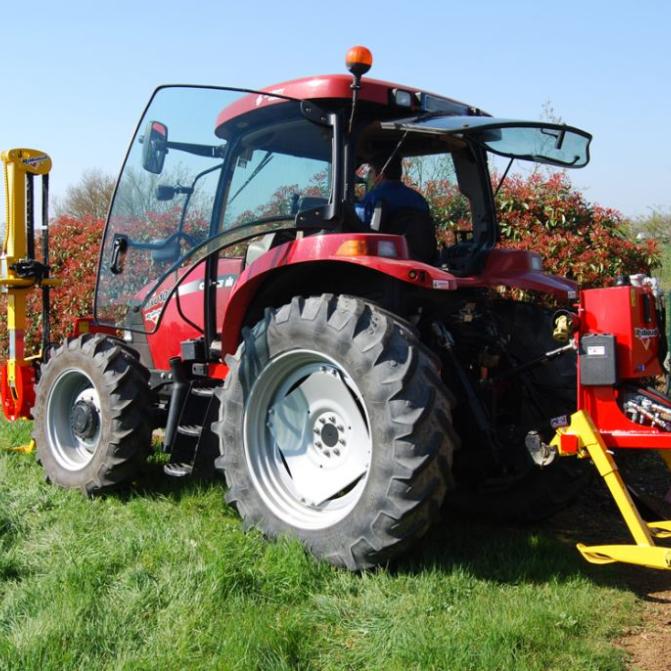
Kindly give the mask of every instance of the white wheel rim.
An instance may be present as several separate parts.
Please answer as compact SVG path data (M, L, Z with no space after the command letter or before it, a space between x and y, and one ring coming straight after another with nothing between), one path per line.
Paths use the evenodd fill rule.
M369 418L359 389L343 368L332 359L320 353L301 349L283 353L270 360L253 384L246 406L243 435L246 459L254 486L265 503L275 515L292 526L305 529L321 529L334 525L352 511L361 497L369 473L372 450Z
M79 471L91 461L100 442L102 420L99 394L90 378L79 369L72 368L62 371L50 389L46 402L46 419L47 437L52 454L60 466L70 471ZM91 417L91 426L84 432L75 430L73 414L78 403L85 406Z

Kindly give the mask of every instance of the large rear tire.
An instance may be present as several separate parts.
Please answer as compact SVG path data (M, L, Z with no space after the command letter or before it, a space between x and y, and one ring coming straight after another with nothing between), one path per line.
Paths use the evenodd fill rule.
M150 450L153 417L147 370L120 340L98 334L87 334L66 342L54 352L42 369L36 391L34 435L37 446L37 456L46 473L48 480L62 487L80 489L87 494L94 494L131 481L137 474Z
M445 495L454 445L450 401L437 373L435 360L417 339L411 329L390 314L358 298L327 296L295 299L277 310L267 310L263 319L246 332L235 356L228 357L229 373L220 392L220 421L212 426L220 437L221 457L216 461L230 487L226 499L237 508L247 527L257 527L269 537L296 536L316 556L354 571L389 561L418 539L435 519Z

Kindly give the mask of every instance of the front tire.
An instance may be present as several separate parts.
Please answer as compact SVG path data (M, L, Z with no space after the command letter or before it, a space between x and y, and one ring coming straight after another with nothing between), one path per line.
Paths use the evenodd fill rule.
M149 373L128 348L119 340L101 335L86 334L61 344L42 368L39 382L36 389L34 436L37 446L37 458L44 468L48 480L62 487L80 489L87 494L94 494L129 482L136 476L150 450L152 427L152 407L148 381Z
M318 557L356 571L391 560L423 534L435 518L445 495L454 445L449 398L439 378L433 357L419 342L410 328L392 315L358 298L326 296L296 299L277 310L266 310L265 317L246 333L236 355L227 359L230 370L220 394L220 421L213 427L220 437L221 453L216 465L224 471L229 488L227 500L237 508L246 526L257 527L269 537L296 536Z

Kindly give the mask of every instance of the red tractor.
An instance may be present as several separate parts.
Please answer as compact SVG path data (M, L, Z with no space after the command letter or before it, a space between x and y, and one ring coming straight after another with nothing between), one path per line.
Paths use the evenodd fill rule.
M216 469L227 479L227 496L245 522L271 537L296 536L317 556L354 570L387 562L414 543L436 519L447 497L452 508L484 513L495 519L537 520L570 503L587 478L584 461L553 458L556 452L593 456L587 429L569 421L577 407L606 425L599 439L617 447L671 448L671 404L666 397L637 387L637 380L659 375L663 343L660 305L651 288L626 286L578 294L575 282L546 274L538 254L497 248L498 230L487 154L569 168L587 165L591 135L566 125L496 119L475 107L413 88L361 77L371 65L370 53L360 46L347 54L351 74L292 80L257 92L214 87L161 87L153 94L132 141L115 192L102 242L93 316L76 322L71 339L54 349L45 328L42 352L31 360L23 354L21 301L27 287L42 286L48 316L48 244L43 234L44 260L34 261L33 174L48 174L47 156L24 149L4 154L13 201L0 281L11 298L10 357L3 370L3 405L8 418L33 415L37 455L51 483L95 494L133 481L152 449L152 431L162 428L167 475L183 477ZM461 204L456 225L418 207L368 198L378 185L366 179L368 165L402 162L406 177L420 192L439 184ZM507 299L503 287L553 299L557 310ZM24 188L28 194L28 222L20 220ZM433 229L452 231L439 247Z

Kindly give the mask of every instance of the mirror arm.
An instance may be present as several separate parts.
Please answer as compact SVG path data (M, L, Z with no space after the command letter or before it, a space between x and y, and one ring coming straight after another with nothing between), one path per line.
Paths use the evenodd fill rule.
M225 151L225 145L220 145L216 146L168 141L164 144L168 149L172 149L210 158L223 158Z

